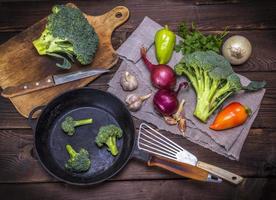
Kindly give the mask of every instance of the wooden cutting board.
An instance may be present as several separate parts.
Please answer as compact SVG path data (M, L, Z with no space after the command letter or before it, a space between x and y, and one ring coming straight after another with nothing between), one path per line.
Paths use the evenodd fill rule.
M70 70L63 70L56 67L55 63L59 60L46 56L39 56L32 43L32 41L40 36L42 31L44 30L47 19L45 18L27 29L0 46L0 85L2 89L11 86L17 85L26 82L37 81L49 75L65 73L82 69L91 68L95 67L108 69L115 65L118 60L118 56L111 44L111 35L115 28L126 22L129 16L129 11L126 7L118 6L108 12L99 16L92 16L85 14L85 15L89 22L95 29L99 37L99 47L92 64L87 66L81 66L78 64L74 64ZM96 77L87 78L61 85L50 88L11 98L10 99L20 114L27 118L31 110L38 106L47 104L52 99L58 95L68 90L82 87L93 81ZM69 3L68 6L77 7L73 4Z

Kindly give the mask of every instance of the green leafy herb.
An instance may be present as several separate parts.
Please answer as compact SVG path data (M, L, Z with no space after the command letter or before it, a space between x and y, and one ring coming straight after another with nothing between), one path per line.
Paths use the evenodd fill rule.
M196 51L206 51L211 50L217 53L219 53L223 40L223 39L228 33L228 31L224 30L224 32L220 34L215 35L211 34L206 36L196 29L196 27L194 23L193 22L190 30L188 26L185 22L184 22L180 24L178 32L178 35L184 39L178 43L175 47L175 52L179 52L181 51L183 55L192 53Z

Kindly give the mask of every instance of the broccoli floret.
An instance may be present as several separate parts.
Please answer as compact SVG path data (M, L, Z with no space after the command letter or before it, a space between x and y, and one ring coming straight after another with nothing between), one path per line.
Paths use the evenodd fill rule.
M62 5L57 5L52 8L52 14L48 18L47 24L39 39L32 41L35 47L40 55L47 55L59 58L63 60L62 64L57 63L56 65L59 67L68 69L71 67L71 63L69 61L64 55L65 55L73 62L74 55L78 61L83 65L91 64L97 49L99 41L98 37L96 33L93 28L83 14L78 8L74 8Z
M61 127L62 129L66 134L71 136L74 135L75 131L75 127L82 126L80 125L85 125L93 123L93 119L91 118L78 120L74 120L71 116L67 116L69 117L66 117L64 121L61 123Z
M76 173L84 172L88 171L91 165L91 160L90 160L88 151L85 149L81 148L79 152L77 152L73 149L71 145L67 144L66 147L66 149L70 157L66 164L65 165L65 169L72 172L78 172Z
M205 123L209 117L228 97L237 92L241 90L255 91L264 87L266 83L264 81L258 82L253 80L248 86L242 86L240 79L236 73L235 74L229 62L223 57L212 51L198 51L191 54L185 55L181 61L175 66L175 70L178 75L183 75L187 76L194 88L197 95L197 103L194 111L194 115L199 119Z
M122 131L120 128L112 124L109 125L103 126L99 129L99 130L98 134L95 140L95 141L98 146L98 147L102 147L104 144L108 146L107 150L114 156L116 156L118 153L117 143L117 139L122 137L123 132Z

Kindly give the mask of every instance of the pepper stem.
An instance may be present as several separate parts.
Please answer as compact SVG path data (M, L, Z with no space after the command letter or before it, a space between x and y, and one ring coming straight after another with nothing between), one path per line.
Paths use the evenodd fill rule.
M247 116L251 116L252 112L252 110L248 107L244 105L243 105L247 114L249 115Z
M165 30L169 30L169 29L168 25L165 25L164 28Z

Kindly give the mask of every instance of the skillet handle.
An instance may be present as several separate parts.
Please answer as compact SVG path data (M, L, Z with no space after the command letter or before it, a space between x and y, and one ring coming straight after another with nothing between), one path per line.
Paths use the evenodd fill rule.
M39 106L35 108L29 113L28 120L27 118L28 123L33 130L35 130L36 126L37 120L33 118L33 116L37 111L42 110L43 110L45 106Z

